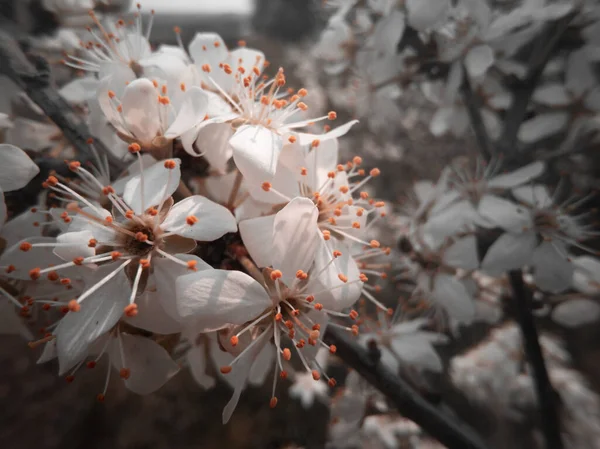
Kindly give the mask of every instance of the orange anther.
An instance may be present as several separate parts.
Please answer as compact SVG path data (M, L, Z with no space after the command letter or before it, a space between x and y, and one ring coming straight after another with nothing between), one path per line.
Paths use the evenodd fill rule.
M352 161L355 165L361 165L363 161L361 157L359 156L355 156Z
M116 94L114 91L110 90L108 92L108 97L112 99L113 98L117 95Z
M351 310L349 314L349 316L352 320L356 320L358 317L358 312L354 310Z
M299 102L297 105L299 109L302 109L300 110L304 111L308 110L308 106L303 102Z
M148 239L148 235L140 231L135 234L135 239L140 242L146 242Z
M119 259L122 255L123 254L117 251L114 251L110 253L110 254L113 260L115 260Z
M323 305L319 303L315 303L314 307L316 309L314 310L321 311L323 309Z
M193 271L197 271L196 265L197 267L197 261L193 260L189 260L191 261L187 261L187 267L188 269Z
M343 253L338 250L334 250L333 253L333 257L336 258L340 257L342 254Z
M360 273L359 278L361 282L368 282L368 278L364 273Z
M336 386L337 383L335 379L334 378L330 378L328 381L328 385L332 388Z
M305 298L305 299L308 303L312 303L314 301L315 297L312 295L310 295Z
M80 168L81 164L79 161L73 161L68 163L68 167L70 170L75 172L76 171Z
M51 281L57 281L59 278L59 276L57 272L56 271L52 271L47 274L47 279Z
M235 335L230 338L230 344L235 347L239 342L239 338Z
M300 172L302 176L306 176L307 174L307 169L305 167L301 167L301 168Z
M128 210L127 212L126 210L125 216L126 218L131 219L132 219L134 215L134 211L132 210Z
M347 276L344 276L346 275L340 273L339 275L338 273L338 277L342 282L346 283L348 280Z
M372 170L371 168L370 174L372 177L376 177L380 175L380 170L377 168L373 168Z
M339 189L340 192L345 194L349 192L349 187L347 186L340 186Z
M70 300L67 306L69 311L72 312L79 312L81 308L80 304L75 299L71 299L73 300Z
M284 360L289 361L291 358L291 352L289 348L284 348L282 352L282 357L283 355Z
M186 223L190 226L191 226L198 222L198 218L195 216L191 215L186 218Z
M131 143L128 147L128 151L131 153L137 153L141 151L141 147L138 143L134 142L135 143Z
M29 276L32 280L36 280L39 279L41 269L39 268L34 268L29 271Z
M263 182L261 186L264 191L269 192L272 187L271 183L266 181L264 182Z
M359 333L359 329L357 325L352 325L351 327L351 331L354 336L357 336Z
M270 274L270 279L274 281L281 278L282 276L282 272L279 270L273 270Z
M128 317L135 317L138 313L138 306L135 304L128 304L124 309L124 314Z
M311 146L315 148L319 146L320 145L320 141L319 139L315 139L311 142Z
M320 379L321 375L320 374L317 370L312 370L312 376L315 381L321 380Z
M330 111L328 114L328 119L331 120L335 120L337 117L337 113L334 111Z
M142 269L148 269L150 266L150 261L147 259L140 259L139 263L142 267Z
M26 242L22 242L19 247L21 251L22 251L26 252L32 249L32 245L30 243Z
M164 167L168 169L175 169L177 165L175 161L170 159L164 162Z
M46 180L47 185L52 186L56 186L58 183L58 179L54 176L49 176Z
M130 369L126 368L121 368L119 372L119 376L123 379L125 380L129 379L131 373Z
M230 366L222 366L224 367L220 367L220 372L223 374L227 374L231 372L232 371L232 367Z
M329 350L329 351L331 354L335 354L337 351L337 347L334 345L330 345Z
M269 405L272 409L276 407L278 402L278 401L277 397L272 397L270 400Z

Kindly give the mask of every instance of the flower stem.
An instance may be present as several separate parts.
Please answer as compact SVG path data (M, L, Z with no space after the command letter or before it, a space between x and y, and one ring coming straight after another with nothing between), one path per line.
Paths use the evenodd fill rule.
M558 404L560 398L550 381L539 341L539 336L531 310L531 294L524 284L521 271L516 270L509 273L517 317L524 340L525 351L532 370L536 391L537 398L542 424L542 428L546 442L546 449L563 449Z
M392 372L379 361L378 357L373 357L373 352L362 347L347 335L344 330L329 326L325 334L324 339L327 344L336 346L336 353L346 364L354 369L371 384L382 392L397 408L400 413L420 426L428 434L437 439L449 449L483 449L487 447L481 438L469 427L454 417L446 413L439 407L429 402L400 377Z
M228 199L227 206L229 209L233 209L235 204L236 199L243 180L243 176L242 173L238 170L233 186Z

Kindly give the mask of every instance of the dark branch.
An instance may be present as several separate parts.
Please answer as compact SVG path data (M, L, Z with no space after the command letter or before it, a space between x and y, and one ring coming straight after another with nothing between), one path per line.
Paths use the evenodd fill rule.
M509 273L517 317L524 340L525 351L530 364L535 382L536 392L543 430L546 442L546 449L563 449L562 441L559 411L559 396L551 384L543 356L535 323L531 310L532 301L531 292L526 288L520 271L513 271Z
M470 121L483 157L488 162L494 154L494 148L489 136L480 111L481 103L480 97L474 93L467 73L465 68L463 67L464 74L461 89L463 100L467 108Z
M420 426L428 434L437 439L449 449L482 449L486 447L481 438L470 428L455 418L446 414L438 407L429 402L419 394L401 378L393 373L380 362L377 357L373 357L371 352L357 344L341 330L329 327L325 335L325 341L338 347L336 353L346 364L354 369L371 384L382 392L397 408L400 413Z
M15 27L3 20L0 25L0 75L6 75L34 101L56 125L77 150L81 158L89 158L90 154L88 139L92 137L86 123L60 95L50 82L50 71L46 61L42 57L27 56L13 36L13 31ZM100 154L104 154L108 157L110 168L116 172L120 172L124 167L123 162L113 156L100 140L95 140L95 146Z
M517 137L520 128L525 119L529 102L545 68L559 40L567 28L574 15L570 14L554 22L546 24L534 42L531 53L531 57L525 78L513 87L513 102L506 114L506 118L497 147L499 153L511 159L517 156Z

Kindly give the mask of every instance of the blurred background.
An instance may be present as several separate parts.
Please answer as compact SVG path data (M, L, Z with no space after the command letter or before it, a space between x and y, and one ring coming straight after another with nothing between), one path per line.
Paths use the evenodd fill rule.
M36 365L37 351L26 351L26 340L18 336L0 336L0 449L91 449L218 448L239 449L320 448L325 446L329 416L328 408L317 401L309 411L286 393L289 384L280 381L279 403L275 411L269 408L270 387L268 381L263 390L250 388L244 393L231 423L221 425L221 413L232 391L222 384L205 393L184 369L155 394L143 397L129 393L119 382L113 382L103 405L94 400L104 381L104 366L82 372L69 384L57 376L57 367L52 363ZM309 54L326 22L321 0L143 0L141 4L145 21L149 20L150 10L155 10L151 41L157 44L177 44L174 27L180 27L184 45L199 31L212 31L220 34L228 44L243 39L252 47L260 48L274 67L285 66L289 85L311 91L311 108L329 110L330 103L322 87L322 74ZM474 157L477 153L473 136L436 138L429 133L427 117L433 116L434 108L417 92L407 91L402 97L402 126L390 127L386 133L375 132L364 126L357 127L341 141L341 160L360 154L367 166L381 166L383 174L372 184L377 196L394 203L402 202L416 179L437 179L442 167L457 156ZM55 39L56 19L41 10L42 0L0 0L0 13L18 25L18 33L32 33L43 43ZM600 330L587 328L564 335L575 364L596 391L600 391ZM465 420L484 433L493 433L494 421L482 411L474 409L458 391L435 379L428 379L432 393L444 393L445 400ZM445 359L480 342L486 334L485 325L477 325L465 330L460 339L444 349ZM0 76L0 113L9 110L15 89L9 81ZM506 442L497 447L529 447L527 438L519 438L523 428L503 429ZM106 1L108 10L118 4L130 13L137 10L135 2ZM341 120L352 118L352 113L340 111ZM390 297L398 294L390 290Z

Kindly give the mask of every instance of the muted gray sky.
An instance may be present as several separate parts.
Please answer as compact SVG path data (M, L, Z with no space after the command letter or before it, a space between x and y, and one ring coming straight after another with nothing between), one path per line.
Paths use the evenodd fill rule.
M253 6L253 0L141 0L140 2L144 11L155 10L157 14L195 14L199 13L208 14L241 14L246 15L252 12ZM132 7L136 8L134 0Z

